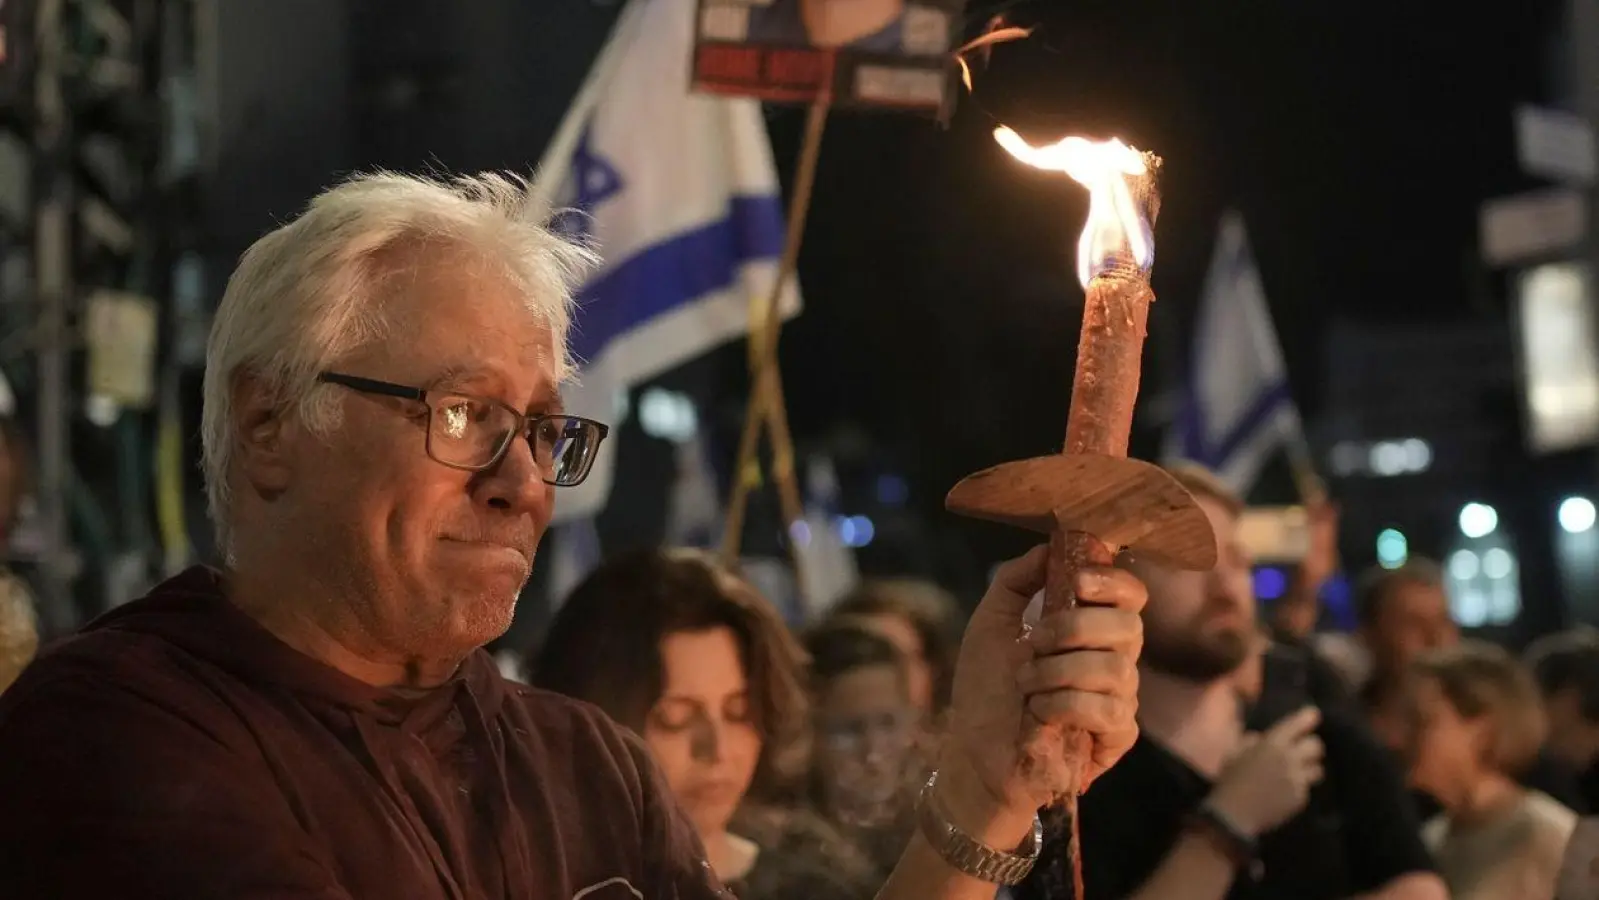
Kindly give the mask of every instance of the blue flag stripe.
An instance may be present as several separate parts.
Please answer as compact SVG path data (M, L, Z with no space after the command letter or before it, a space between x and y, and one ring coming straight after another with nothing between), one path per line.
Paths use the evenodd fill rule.
M579 359L592 360L615 338L635 329L662 314L691 303L709 293L726 288L734 282L741 267L749 262L780 257L783 248L784 220L781 199L772 195L732 197L726 218L670 238L631 255L580 291L578 325L572 337L573 348Z
M1287 382L1278 381L1261 390L1230 429L1213 444L1208 438L1205 413L1194 385L1196 380L1191 376L1185 395L1181 417L1182 450L1185 458L1211 468L1221 468L1283 407L1293 402Z

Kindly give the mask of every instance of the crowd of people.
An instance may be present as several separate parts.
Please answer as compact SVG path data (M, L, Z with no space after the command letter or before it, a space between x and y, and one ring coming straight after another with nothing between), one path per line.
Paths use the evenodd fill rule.
M1521 657L1458 634L1437 567L1418 560L1363 580L1354 635L1317 634L1314 596L1336 566L1336 512L1314 509L1315 539L1290 596L1262 617L1238 527L1243 502L1202 468L1171 469L1204 510L1217 537L1218 565L1191 573L1124 553L1117 567L1080 573L1077 607L1040 618L1043 550L1004 565L968 619L954 596L917 579L868 580L797 633L740 573L700 550L652 547L609 556L569 595L513 680L481 648L506 629L560 487L583 481L607 428L560 409L571 288L588 255L542 227L520 184L492 177L446 182L382 174L338 186L247 252L220 306L208 351L204 440L209 499L225 560L186 571L34 657L32 623L8 611L0 619L0 895L23 898L662 898L961 900L1005 893L1014 900L1325 898L1576 900L1573 849L1581 818L1599 810L1599 631L1546 637ZM1072 835L1043 825L1037 810L1077 787L1083 898L1062 874ZM1066 727L1089 733L1086 782L1078 785L1053 748ZM0 536L15 493L0 452Z

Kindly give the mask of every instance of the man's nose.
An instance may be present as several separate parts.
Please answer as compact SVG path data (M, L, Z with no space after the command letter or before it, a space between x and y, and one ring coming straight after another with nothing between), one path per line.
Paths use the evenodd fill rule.
M481 473L476 486L480 496L492 507L518 514L531 514L542 521L548 517L552 502L552 487L544 482L544 473L535 461L531 446L527 440L519 437L513 440L497 465Z

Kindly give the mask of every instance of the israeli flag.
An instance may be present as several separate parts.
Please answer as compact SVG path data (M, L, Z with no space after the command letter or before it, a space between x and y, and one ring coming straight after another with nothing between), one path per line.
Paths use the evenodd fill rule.
M719 495L715 470L711 463L705 438L697 432L676 446L677 470L669 500L665 543L672 546L714 549L722 538L724 507Z
M601 541L594 516L590 516L563 524L555 532L555 545L550 574L548 611L552 616L577 586L592 572L602 559Z
M1209 468L1241 495L1246 495L1273 454L1284 447L1304 447L1301 420L1290 393L1284 362L1242 216L1231 210L1223 216L1193 332L1193 343L1176 419L1168 434L1165 455L1168 461L1187 460Z
M854 552L844 541L840 531L843 521L840 515L841 488L835 466L829 458L818 456L808 461L806 477L807 491L806 514L791 536L797 543L799 564L804 574L804 596L799 598L803 605L799 621L815 621L820 619L859 582L859 570Z
M697 0L630 0L539 167L533 193L558 211L557 227L590 240L605 261L580 290L571 344L579 362L578 382L565 390L568 410L618 424L626 389L750 331L752 310L763 314L784 244L784 214L769 140L759 104L755 100L690 93L689 78ZM567 522L595 515L607 502L613 478L617 430L612 431L585 485L560 491L555 521ZM778 307L785 318L799 312L799 292L791 286Z

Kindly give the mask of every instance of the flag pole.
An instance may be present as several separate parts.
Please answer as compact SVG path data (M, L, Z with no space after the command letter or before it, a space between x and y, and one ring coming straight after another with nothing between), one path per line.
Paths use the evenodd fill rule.
M1316 467L1313 453L1301 425L1286 444L1286 451L1292 475L1301 501L1307 508L1319 506L1327 501L1328 494L1325 482Z
M782 293L796 269L811 198L821 142L832 100L831 85L809 107L787 220L784 251L762 314L758 318L759 330L752 332L750 367L753 377L732 483L721 552L725 564L734 565L739 557L749 493L761 477L756 454L761 427L765 426L772 445L772 473L777 483L782 514L789 532L788 545L799 593L803 598L805 585L798 543L793 537L793 526L803 519L803 505L798 487L777 352L781 325L780 304Z

